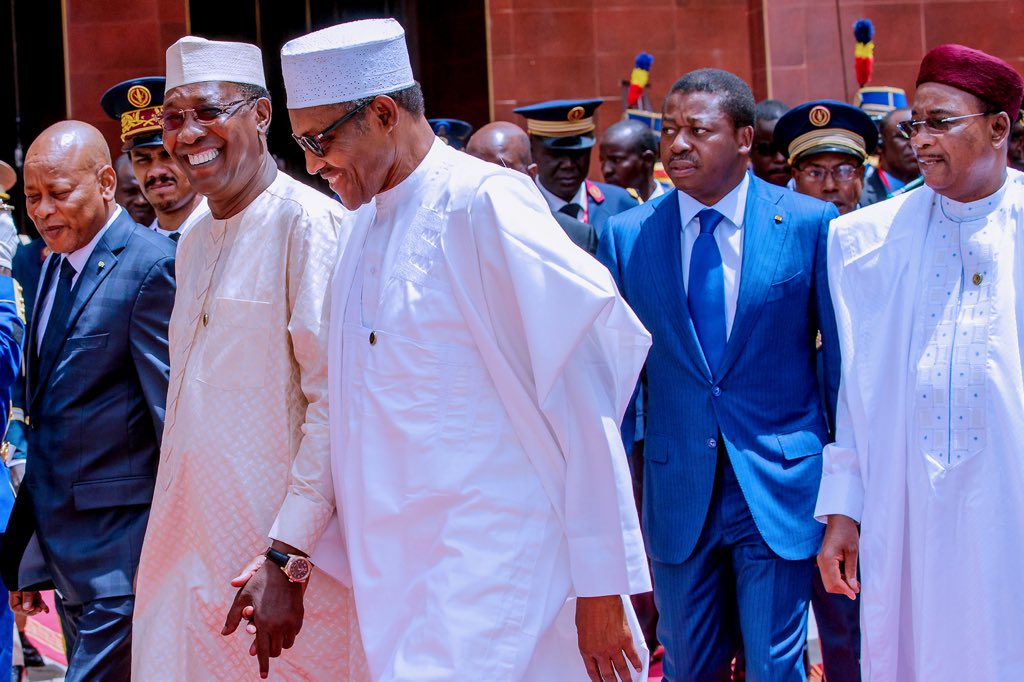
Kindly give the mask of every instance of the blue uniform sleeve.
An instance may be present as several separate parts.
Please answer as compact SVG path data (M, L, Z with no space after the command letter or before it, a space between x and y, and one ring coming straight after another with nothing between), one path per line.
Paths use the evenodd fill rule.
M22 345L25 329L18 303L18 293L14 280L9 276L0 276L0 404L5 422L10 409L11 391L19 377L22 353ZM4 530L14 502L14 494L9 477L0 477L0 530Z

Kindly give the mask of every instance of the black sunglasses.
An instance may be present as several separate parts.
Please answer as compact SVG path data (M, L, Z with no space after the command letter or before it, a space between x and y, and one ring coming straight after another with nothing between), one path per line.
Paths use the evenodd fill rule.
M318 157L323 157L325 152L321 142L323 138L339 127L355 115L374 100L370 99L355 107L349 111L343 116L316 135L310 136L300 136L293 133L292 137L302 149L310 152Z

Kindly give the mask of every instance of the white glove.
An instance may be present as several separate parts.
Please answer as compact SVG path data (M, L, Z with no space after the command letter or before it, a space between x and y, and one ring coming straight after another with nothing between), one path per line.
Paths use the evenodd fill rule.
M0 268L4 268L11 269L12 261L15 251L20 242L13 219L7 211L0 211Z

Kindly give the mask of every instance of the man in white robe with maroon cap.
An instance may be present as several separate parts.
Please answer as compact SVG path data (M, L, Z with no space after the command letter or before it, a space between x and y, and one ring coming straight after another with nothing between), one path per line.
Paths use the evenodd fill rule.
M365 660L359 640L351 590L308 559L327 528L335 508L330 466L327 394L328 283L337 252L348 236L350 215L335 201L279 172L265 145L271 110L258 47L186 36L167 49L166 92L162 121L164 146L196 190L208 198L210 213L198 220L177 249L177 273L181 280L170 323L170 378L164 431L154 500L141 557L134 624L133 679L146 682L252 680L260 672L279 680L365 680ZM241 618L251 621L244 630L236 631Z
M403 29L394 20L368 20L335 26L291 41L281 51L293 135L306 153L307 171L321 174L356 216L348 247L336 267L332 287L329 375L333 475L363 640L374 680L517 680L560 681L638 679L646 654L627 595L651 589L619 425L649 345L649 336L618 294L609 273L559 231L544 200L528 177L455 151L436 138L423 115L423 99L410 67Z
M835 443L826 446L816 516L828 523L818 563L828 590L862 600L862 674L865 682L967 682L1018 679L1024 669L1024 649L1018 643L1024 627L1024 600L1018 576L1024 553L1024 175L1006 167L1007 143L1024 95L1024 79L1002 60L961 45L941 45L927 54L921 64L911 119L898 125L909 137L927 186L833 220L828 250L830 285L841 339L842 369Z

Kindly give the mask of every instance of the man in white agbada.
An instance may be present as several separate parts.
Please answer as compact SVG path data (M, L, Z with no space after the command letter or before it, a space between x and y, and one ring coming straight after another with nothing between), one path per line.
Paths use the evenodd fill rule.
M835 443L826 447L816 515L828 523L818 563L827 589L862 599L862 671L865 682L964 682L1017 679L1024 668L1024 649L1018 645L1024 622L1018 569L1024 562L1024 261L1024 175L1005 166L1010 126L1020 110L1024 80L1004 61L964 46L944 45L929 52L922 62L911 120L898 125L909 136L927 186L834 220L828 244L830 284L841 338L842 372ZM862 584L856 579L859 555Z
M651 589L618 425L650 343L646 332L619 296L608 272L564 236L529 177L454 151L435 138L423 115L423 100L409 65L403 30L394 20L369 20L335 26L288 42L281 51L293 133L306 153L307 170L324 176L356 218L348 248L338 262L332 286L329 374L333 474L364 646L374 680L588 680L635 679L646 655L629 630L636 620L622 595Z
M133 644L133 679L148 682L252 680L257 674L245 633L231 636L242 617L248 617L261 672L266 676L270 657L281 656L272 672L277 680L364 679L365 667L350 589L315 568L307 589L301 569L334 513L327 419L327 286L339 246L347 238L349 214L332 200L279 172L265 145L271 111L258 47L185 37L167 49L167 92L163 112L164 145L195 188L208 197L211 213L196 222L177 250L177 275L182 279L170 323L171 380L156 489L139 570ZM264 564L231 582L254 556L262 555L273 544ZM273 562L287 563L289 576Z

